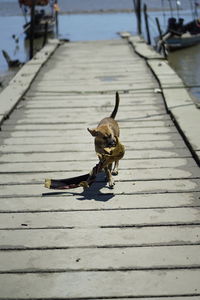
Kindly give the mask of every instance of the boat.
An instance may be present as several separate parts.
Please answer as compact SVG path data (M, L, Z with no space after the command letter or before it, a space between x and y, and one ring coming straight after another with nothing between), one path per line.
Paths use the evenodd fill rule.
M27 17L31 15L31 9L34 2L34 38L38 38L39 37L44 36L45 33L49 34L54 32L55 25L56 21L55 15L56 5L56 1L42 0L19 0L19 4L23 12L23 14L25 18L25 23L23 26L24 32L26 36L26 38L29 38L31 33L31 17ZM46 12L46 7L50 8L51 12Z
M200 19L198 15L198 11L197 8L200 4L195 1L194 2L192 6L192 2L190 2L191 6L191 10L193 7L192 15L193 19L187 23L186 24L184 19L180 17L180 14L179 7L182 3L180 1L176 1L177 13L177 17L176 19L173 15L173 11L172 4L170 0L168 0L170 4L171 3L170 7L171 13L171 17L168 18L167 27L165 33L160 32L160 36L156 38L156 41L157 49L161 49L164 46L167 51L172 51L189 47L196 45L200 42Z
M200 34L194 36L189 34L185 34L180 37L175 37L175 36L170 38L166 40L166 48L170 51L172 51L189 47L196 45L200 43Z
M175 18L170 18L168 22L172 25L168 25L168 27L167 31L162 37L165 43L167 50L172 51L184 48L190 47L199 43L200 43L200 19L197 19L190 22L184 25L183 21L184 21L182 18L178 20L178 23Z

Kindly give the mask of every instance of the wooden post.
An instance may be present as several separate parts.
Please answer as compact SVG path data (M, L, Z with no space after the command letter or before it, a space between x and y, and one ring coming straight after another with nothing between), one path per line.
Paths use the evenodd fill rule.
M141 0L137 0L137 12L138 18L137 16L138 22L138 33L140 36L142 32L141 25Z
M147 44L151 45L151 40L149 28L148 16L147 11L147 6L145 3L143 7L144 15L145 25L146 29L147 39Z
M137 32L140 36L142 32L141 27L141 0L133 0L135 12L137 20Z
M159 34L159 37L161 42L161 46L163 50L164 57L167 58L167 55L165 47L163 43L162 31L160 25L159 19L157 17L155 18Z
M42 47L44 47L45 46L47 42L48 32L48 22L46 22L45 25L45 29L43 41Z
M160 23L158 17L155 18L158 30L159 34L159 37L162 38L162 31L160 25Z
M167 0L169 1L170 13L171 11L171 17L173 17L173 9L171 0Z
M30 44L29 59L32 59L34 55L34 41L35 29L34 31L35 23L35 0L32 0L31 13L31 17L30 32Z
M59 26L58 21L58 0L55 0L55 3L56 7L55 12L56 26L56 35L58 38L58 24Z

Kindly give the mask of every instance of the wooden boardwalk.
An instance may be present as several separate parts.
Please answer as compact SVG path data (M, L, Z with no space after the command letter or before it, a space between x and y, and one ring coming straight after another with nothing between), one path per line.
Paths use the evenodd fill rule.
M200 170L167 111L159 86L145 60L136 54L126 40L85 42L62 44L42 68L29 89L7 120L3 123L0 134L0 170L1 176L0 199L0 299L141 299L153 299L200 300ZM125 158L120 162L120 170L114 190L109 189L100 175L96 184L83 193L81 188L66 191L66 193L55 193L43 187L44 178L65 178L87 173L97 162L92 139L86 128L96 126L100 119L110 114L114 106L115 91L119 91L121 100L117 117L121 130L121 140L126 148Z

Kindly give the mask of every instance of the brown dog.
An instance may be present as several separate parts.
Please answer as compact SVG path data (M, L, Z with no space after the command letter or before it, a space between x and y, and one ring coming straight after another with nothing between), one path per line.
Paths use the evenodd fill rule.
M116 145L116 137L119 137L119 128L118 124L114 119L117 113L119 105L119 101L120 101L118 92L116 92L116 96L115 105L114 109L110 116L105 118L101 120L97 127L98 128L91 129L87 128L91 135L95 137L95 150L96 152L101 154L105 154L105 152L104 148L108 148L115 147ZM112 177L112 175L117 175L118 173L118 167L119 161L115 161L114 168L112 171L112 164L111 164L105 168L105 171L109 185L110 189L114 187L114 181Z

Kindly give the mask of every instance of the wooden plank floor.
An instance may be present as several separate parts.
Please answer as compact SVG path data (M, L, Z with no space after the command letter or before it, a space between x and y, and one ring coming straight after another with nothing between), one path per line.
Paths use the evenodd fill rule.
M159 86L143 59L137 56L125 40L70 43L60 46L40 71L31 87L10 117L2 126L0 134L0 171L1 175L0 192L0 299L157 299L196 300L200 298L200 171L190 152L166 111L162 95L156 92ZM92 139L86 127L95 127L101 118L108 116L114 107L115 91L119 91L121 100L117 117L121 130L121 140L126 148L126 155L120 163L120 171L113 191L107 187L102 173L98 178L96 183L84 193L80 187L60 194L43 188L44 178L65 178L87 173L97 162Z

